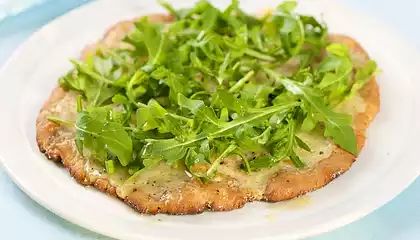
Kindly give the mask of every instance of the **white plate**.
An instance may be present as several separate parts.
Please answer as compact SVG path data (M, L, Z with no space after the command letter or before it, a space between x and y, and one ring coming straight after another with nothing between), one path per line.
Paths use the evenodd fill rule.
M376 61L384 72L377 78L381 88L381 110L369 130L369 138L358 160L348 172L321 190L309 194L311 200L308 206L292 210L285 206L278 208L273 204L261 203L248 204L242 209L229 212L209 213L192 216L141 216L119 201L90 188L84 188L73 181L64 169L47 160L39 153L35 141L35 120L42 103L49 95L59 76L71 67L67 58L77 57L83 47L101 37L106 29L117 21L152 12L163 11L155 2L133 0L127 1L104 0L96 1L55 20L30 37L11 58L0 72L2 84L0 91L0 108L2 112L0 120L0 155L7 171L12 178L27 194L47 208L66 219L91 230L120 239L203 239L289 239L300 238L328 231L353 221L371 212L393 198L413 181L420 172L420 162L416 153L419 146L417 139L420 135L419 98L413 94L420 89L419 82L414 77L420 66L416 56L403 40L372 19L343 7L334 0L300 1L300 11L317 15L323 14L331 32L348 34L358 40ZM242 5L248 12L277 5L278 1L262 0L254 1L242 1ZM192 1L177 1L176 7L192 5ZM218 6L227 6L227 1L215 1Z

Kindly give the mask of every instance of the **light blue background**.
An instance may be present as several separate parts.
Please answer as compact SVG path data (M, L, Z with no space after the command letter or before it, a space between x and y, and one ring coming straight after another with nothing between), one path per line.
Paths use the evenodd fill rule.
M0 165L0 239L42 239L47 240L64 239L109 239L76 226L58 217L33 201L28 197L13 183ZM314 240L352 240L356 239L361 240L375 239L382 240L396 239L401 240L420 239L420 178L396 198L378 210L358 221L329 233L310 239ZM48 2L37 6L16 16L0 21L0 65L2 65L15 48L33 32L41 26L58 16L90 0L48 0ZM364 12L389 25L411 42L416 51L420 51L420 1L416 0L383 1L379 0L339 0L350 6ZM3 9L0 1L0 16ZM391 48L398 48L398 46L387 46ZM403 159L400 164L404 164Z

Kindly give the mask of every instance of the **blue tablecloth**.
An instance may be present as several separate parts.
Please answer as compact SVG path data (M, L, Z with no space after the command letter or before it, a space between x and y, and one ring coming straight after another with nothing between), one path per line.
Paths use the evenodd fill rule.
M76 226L58 217L33 201L14 184L0 166L0 239L42 239L47 240L64 239L109 239ZM418 180L392 201L373 213L358 221L329 233L312 238L312 240L351 240L356 239L361 240L376 239L381 240L394 239L403 240L420 239L420 180ZM40 27L56 17L90 0L47 0L47 2L15 16L0 20L0 67L9 56L13 50L33 32ZM408 39L419 52L420 48L420 31L418 31L418 23L420 23L420 1L416 0L383 1L379 0L340 0L350 6L371 15L391 26ZM0 0L0 17L4 10ZM0 81L8 81L4 79Z

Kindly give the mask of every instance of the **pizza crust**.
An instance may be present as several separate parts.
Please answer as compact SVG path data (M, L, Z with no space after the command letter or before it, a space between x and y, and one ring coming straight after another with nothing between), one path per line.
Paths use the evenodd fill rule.
M201 213L207 209L213 211L226 211L241 208L247 201L262 200L274 202L291 199L320 188L327 184L350 168L356 157L337 146L333 146L333 151L329 156L310 168L302 171L279 171L270 177L262 194L256 194L248 189L241 188L232 181L223 181L204 184L193 178L187 179L169 187L165 184L157 186L153 181L143 183L142 187L134 187L127 192L117 182L113 182L107 174L91 174L87 168L86 161L78 152L74 142L74 130L47 120L47 116L65 115L66 119L71 119L75 114L76 94L58 86L54 90L40 111L36 124L36 140L40 150L51 160L61 162L75 180L80 183L87 186L93 186L103 192L119 198L141 213L154 214L158 213L179 214L190 214ZM379 88L374 77L359 92L365 103L365 110L355 115L354 126L358 144L358 150L361 150L366 139L365 132L379 109ZM109 29L102 40L85 48L82 52L81 59L101 47L113 48L121 46L121 40L132 28L133 20L118 23ZM349 46L352 56L363 65L369 58L367 54L355 40L343 35L329 35L329 41L343 43ZM153 21L168 22L174 19L169 15L153 15L148 18Z

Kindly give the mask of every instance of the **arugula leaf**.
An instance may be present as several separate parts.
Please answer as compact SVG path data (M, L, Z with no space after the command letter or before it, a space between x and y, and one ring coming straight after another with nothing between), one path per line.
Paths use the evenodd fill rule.
M256 171L262 169L271 167L277 162L273 156L269 155L263 155L258 157L257 157L249 161L249 166L251 171Z
M327 26L324 24L317 21L314 17L310 16L301 15L299 17L305 27L305 43L311 45L313 52L314 55L318 55L325 46L326 44L326 40L325 40L328 33Z
M132 140L125 130L123 126L109 119L106 119L106 115L109 114L107 109L97 108L89 111L82 111L77 114L77 119L75 124L76 132L76 139L82 143L84 148L88 149L92 154L97 156L101 159L106 159L107 153L108 151L116 155L119 161L122 166L127 166L130 161L131 163L132 155Z
M88 66L82 63L75 60L70 60L77 70L85 74L98 81L103 83L104 84L113 84L113 81L107 78L96 72Z
M175 134L181 131L178 126L182 121L183 126L182 129L185 127L191 127L193 120L174 114L170 113L164 108L155 100L151 99L146 107L138 109L136 115L137 124L137 128L143 131L148 131L152 130L157 129L159 133L164 133L171 132ZM188 135L186 131L182 132ZM186 126L183 124L187 124Z
M266 50L263 45L263 40L261 32L261 28L258 26L254 26L249 33L249 36L252 42L256 45L257 49L264 52Z
M295 10L297 6L297 2L295 1L286 1L284 2L276 8L279 10L280 8L283 12L287 13L290 13L294 11Z
M168 128L168 129L173 135L178 136L178 138L182 140L183 139L189 138L192 134L194 122L194 120L178 116L174 114L165 114L163 118L164 122Z
M321 98L322 94L313 89L303 85L302 83L296 82L286 78L282 78L279 74L269 69L265 69L265 71L279 82L289 91L296 95L302 95L305 99L311 106L313 110L317 112L319 116L318 120L323 122L325 124L326 128L324 135L328 137L332 137L336 143L346 150L353 154L357 155L357 148L356 137L351 125L352 120L351 116L343 113L336 113L330 108L326 106Z
M121 121L121 123L125 124L124 125L130 122L133 110L132 104L130 102L127 97L126 97L121 94L117 94L112 97L112 102L115 103L123 105L125 112L124 120L123 118Z
M333 106L342 101L344 94L348 92L352 82L352 74L354 67L348 46L342 44L336 43L332 43L325 48L330 55L322 61L319 67L316 72L322 79L317 87L321 89L328 94L329 104Z
M340 57L350 57L350 53L349 49L346 45L339 43L332 43L326 47L327 52Z
M337 113L331 114L334 112L325 112L325 114L329 114L329 119L327 120L326 129L324 135L328 137L332 137L337 144L344 149L357 156L357 145L356 136L352 127L351 126L351 116L344 114Z
M137 99L145 94L146 94L147 90L146 86L144 83L149 77L146 73L141 70L138 70L130 79L127 84L126 88L126 92L127 96L131 103L135 104L138 107L143 107L146 105L142 103L137 101Z
M152 72L150 76L155 79L164 82L170 89L169 95L169 99L175 104L177 103L177 97L179 93L185 95L189 95L193 93L197 89L199 89L198 83L193 81L189 81L184 75L177 74L162 66L159 67Z
M223 136L224 133L231 131L245 124L250 123L255 123L255 122L273 115L274 114L286 114L293 108L299 105L299 103L295 102L291 102L291 103L283 105L274 106L258 109L254 109L253 111L246 115L242 117L238 117L237 119L233 120L226 124L224 124L223 128L220 129L210 134L210 136L214 138L214 137Z
M201 26L202 31L207 32L213 30L213 28L217 25L217 21L220 13L218 9L213 7L214 6L209 6L202 14L200 19L202 23L202 28Z
M200 71L205 74L209 75L213 77L215 77L217 76L204 62L199 59L196 52L191 52L190 55L190 60L192 64L192 66Z
M145 17L135 23L136 29L141 33L142 39L147 49L148 53L148 63L153 66L157 64L162 64L166 56L166 52L169 46L170 45L165 33L162 30L162 25L154 23L149 23L147 17Z
M280 35L286 52L291 56L298 54L302 47L305 41L305 29L303 24L300 18L292 13L292 12L296 6L296 2L285 2L278 6L275 14L272 20L277 23L280 27Z
M307 151L307 152L311 152L311 150L309 146L302 140L297 136L295 136L295 140L298 146L303 149Z
M212 104L232 110L241 115L245 114L246 108L241 100L239 99L233 94L223 89L221 89L217 91L212 95L213 100Z
M227 122L229 121L229 110L226 108L222 108L221 110L219 119L222 121Z
M86 97L89 105L96 106L101 106L112 98L116 94L121 90L115 86L114 81L103 75L104 74L110 75L112 66L112 62L109 60L103 60L100 58L95 58L95 61L93 63L96 67L91 69L88 65L72 60L72 62L78 71L72 71L63 77L59 79L59 82L62 87L83 93Z
M162 0L157 0L160 5L161 5L173 15L177 17L179 20L180 16L179 13L174 8L171 4Z
M103 85L97 86L86 82L85 89L85 94L88 101L92 106L101 106L107 101L113 97L113 96L119 92L118 89L110 87L102 86Z
M93 63L93 67L99 74L103 76L107 76L111 75L112 69L114 65L111 57L106 58L102 58L96 57Z
M247 149L247 151L256 152L258 152L264 150L264 146L269 140L271 136L271 126L267 127L263 132L259 131L253 128L253 127L254 126L246 124L238 128L235 134L236 141L241 148L243 149Z
M288 121L288 132L287 136L279 141L275 146L272 152L273 152L273 157L278 161L284 160L288 156L296 168L300 168L300 169L305 167L305 163L301 161L301 160L296 154L294 150L294 149L298 144L296 141L296 122L292 119L289 118L287 121Z
M228 19L229 17L230 16L235 15L238 10L239 12L239 0L232 0L230 5L223 11L222 15L224 19Z
M301 128L304 131L310 132L311 131L316 127L317 121L315 120L316 118L312 110L311 106L305 105L306 115L302 123Z
M175 139L163 139L159 140L151 139L147 139L147 144L142 151L143 153L142 157L146 159L165 159L169 164L173 164L178 160L183 158L186 154L188 149L189 142L181 142Z
M369 60L363 67L358 70L355 76L353 85L352 86L349 94L345 96L345 100L347 100L356 94L369 80L379 72L376 62Z
M199 100L192 100L187 98L181 94L178 94L178 103L181 108L186 108L190 110L192 114L196 116L199 119L207 122L214 125L218 126L222 126L223 124L217 117L212 108L206 106L203 101Z
M265 107L268 103L270 94L272 94L274 90L274 88L268 85L264 84L259 84L249 83L245 85L244 84L243 90L241 93L241 99L242 99L246 102L249 107L258 108Z

